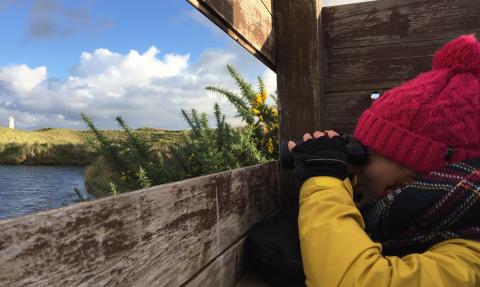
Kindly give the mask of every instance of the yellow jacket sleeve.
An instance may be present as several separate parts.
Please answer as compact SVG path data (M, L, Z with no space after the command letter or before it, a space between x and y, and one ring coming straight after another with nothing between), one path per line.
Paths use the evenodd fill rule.
M367 286L413 287L420 286L450 286L461 287L480 286L480 242L472 240L452 239L438 243L422 254L411 254L401 258L394 256L382 256L381 252L382 248L381 244L372 241L364 231L364 222L360 212L354 204L352 187L348 177L343 181L333 177L321 176L311 178L304 182L300 191L299 229L301 250L307 286L312 287L354 286L358 287Z

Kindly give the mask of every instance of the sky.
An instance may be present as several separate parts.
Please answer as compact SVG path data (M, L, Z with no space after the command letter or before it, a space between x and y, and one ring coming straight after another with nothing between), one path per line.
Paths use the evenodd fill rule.
M0 68L0 126L7 126L9 116L14 116L16 128L31 130L47 127L81 129L87 128L80 118L81 111L87 113L101 129L118 128L114 118L121 115L132 128L147 127L170 129L185 129L187 125L180 115L181 109L190 110L194 108L209 115L213 120L213 104L217 102L232 124L240 124L239 120L234 118L234 109L223 96L205 90L205 86L218 86L234 91L238 91L225 66L229 63L248 81L256 87L258 75L264 80L269 93L274 94L276 89L276 74L269 69L184 0L146 0L130 1L108 0L0 0L0 35L1 39ZM329 6L364 1L360 0L323 0L324 5Z

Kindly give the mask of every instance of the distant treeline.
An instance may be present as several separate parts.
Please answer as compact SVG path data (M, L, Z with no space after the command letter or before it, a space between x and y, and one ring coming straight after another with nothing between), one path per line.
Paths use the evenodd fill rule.
M52 165L87 165L93 162L98 156L98 152L88 143L92 140L93 136L92 131L48 128L34 131L18 130L14 130L0 127L0 164ZM149 128L141 128L137 130L139 135L148 142L151 142L155 148L159 149L163 146L171 142L175 142L181 135L183 131L170 131L161 129ZM115 142L124 140L124 135L118 130L106 130L102 132L110 139Z

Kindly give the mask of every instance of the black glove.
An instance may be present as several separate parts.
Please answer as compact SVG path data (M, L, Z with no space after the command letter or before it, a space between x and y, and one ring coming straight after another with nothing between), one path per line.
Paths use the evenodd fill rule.
M348 175L348 171L346 143L344 138L340 136L335 136L330 138L326 135L310 139L296 146L291 150L294 157L294 167L293 174L302 182L311 177L316 176L329 176L344 180Z

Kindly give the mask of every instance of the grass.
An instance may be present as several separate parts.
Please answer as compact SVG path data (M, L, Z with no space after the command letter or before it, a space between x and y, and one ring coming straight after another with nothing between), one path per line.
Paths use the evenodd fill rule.
M65 129L46 129L34 131L20 130L13 130L8 128L0 127L0 145L13 144L56 144L54 145L62 144L81 144L85 143L85 139L86 131L80 131Z
M51 128L33 131L21 130L13 130L8 128L0 127L0 164L21 164L44 165L87 165L94 161L98 156L95 150L88 144L93 135L92 131L82 130L61 129ZM160 149L168 143L177 141L184 131L173 131L151 128L141 128L136 130L142 138L151 143L154 149ZM104 134L115 142L124 140L124 136L120 130L101 130Z

